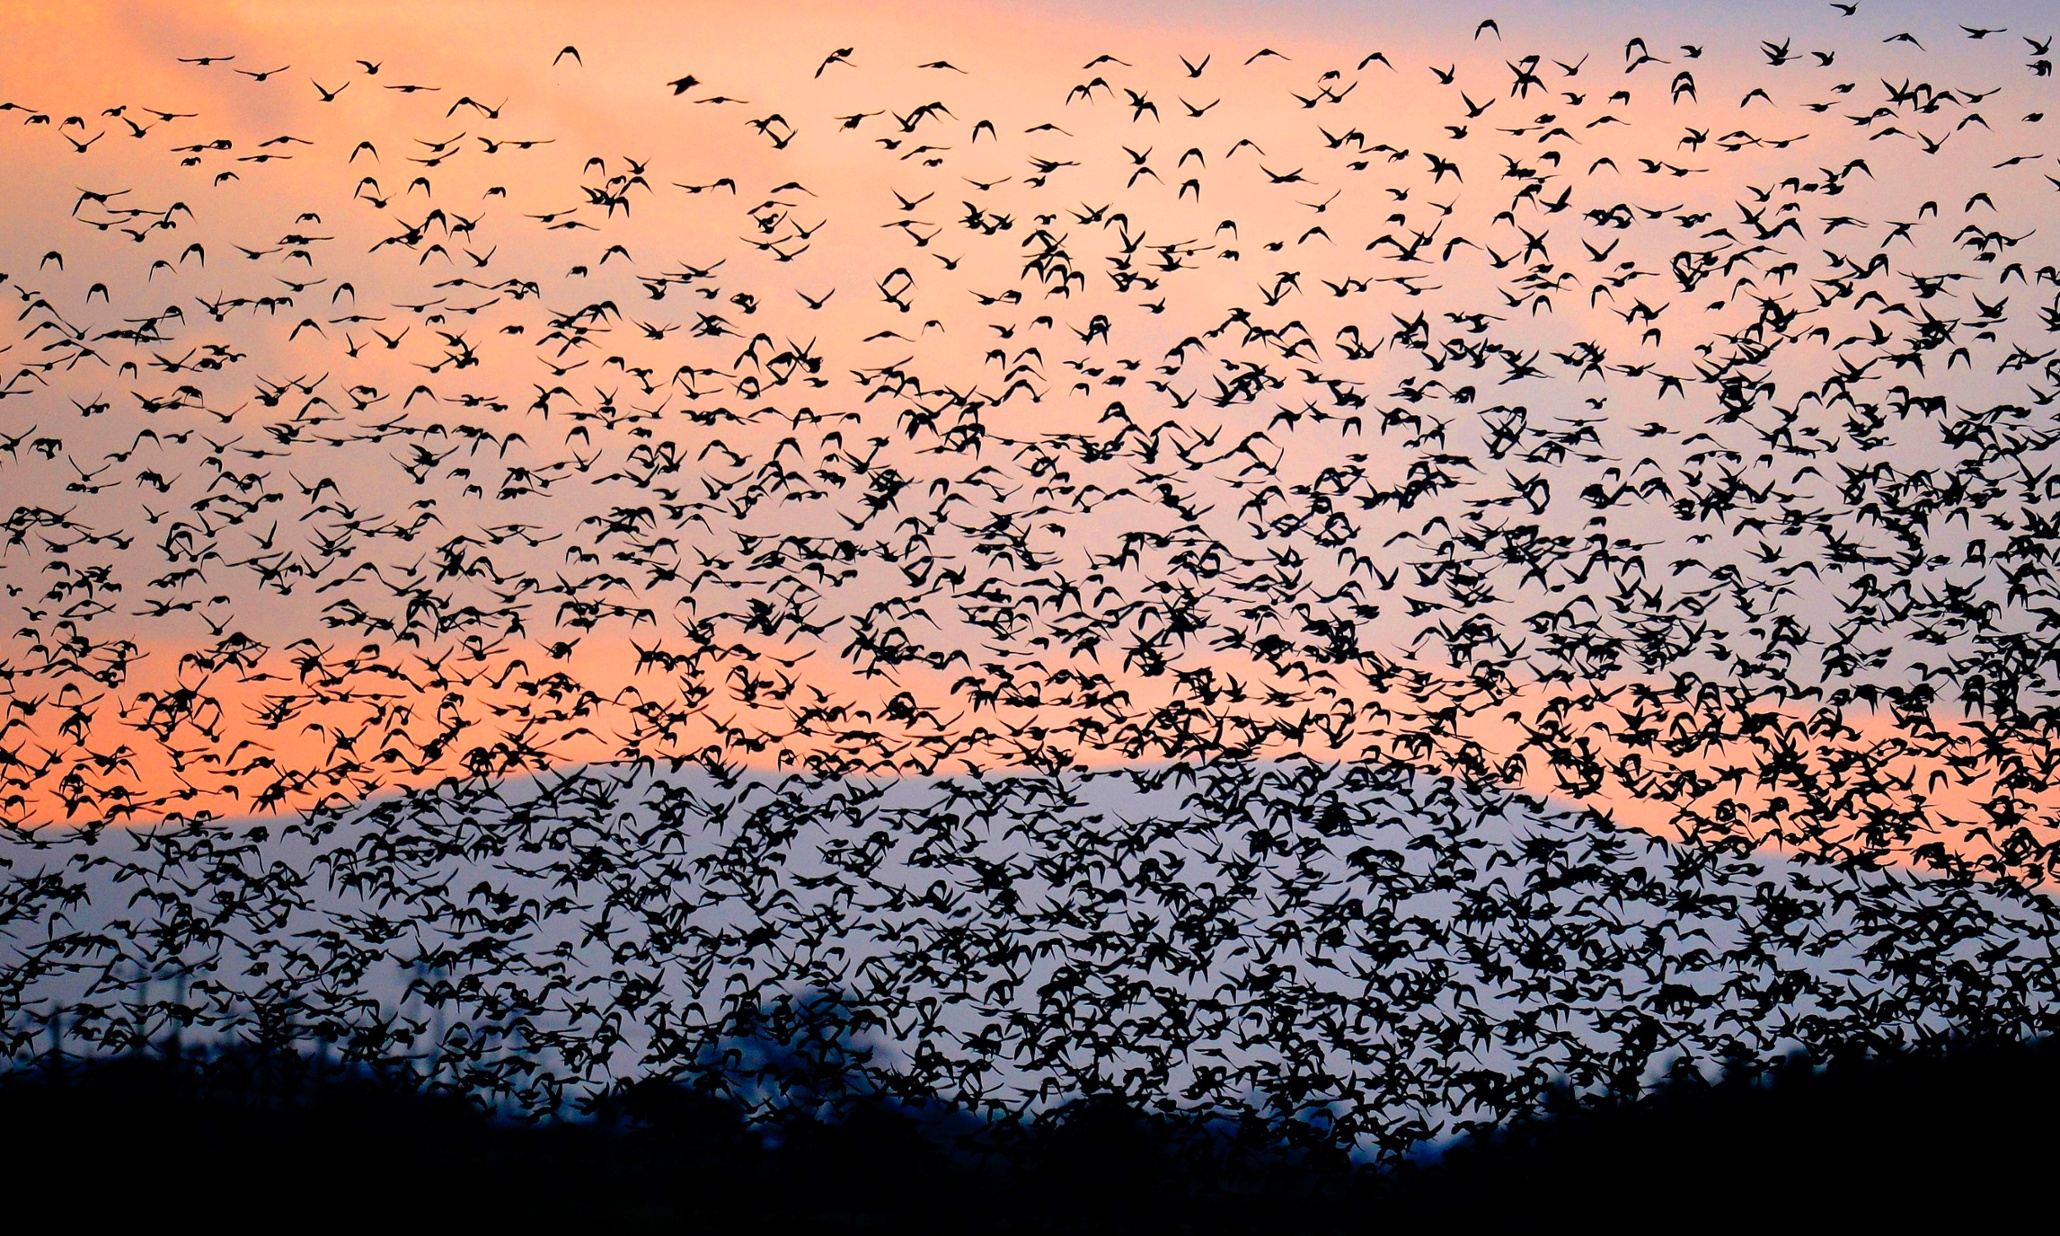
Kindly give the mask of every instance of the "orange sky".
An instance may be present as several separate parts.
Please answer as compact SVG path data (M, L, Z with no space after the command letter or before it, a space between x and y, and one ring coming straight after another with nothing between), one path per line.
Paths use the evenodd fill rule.
M2026 73L2020 46L1957 39L1944 19L1870 9L1868 33L1800 5L1749 29L1702 7L1643 13L1639 30L1669 63L1626 71L1621 18L1512 9L1480 40L1470 12L1387 20L1320 7L789 6L776 23L741 7L288 5L27 6L5 51L0 266L21 298L0 364L24 393L0 400L0 508L62 512L91 534L59 553L33 529L0 557L9 613L0 817L9 823L285 808L448 774L645 754L900 768L1187 757L1224 742L1242 754L1400 759L1594 804L1628 825L1780 840L1814 826L1840 846L1906 857L1931 842L2040 879L2052 818L2044 728L1984 721L1951 691L1893 714L1864 701L1925 684L1944 654L2042 621L1989 554L2006 532L1950 522L1931 529L1917 586L1995 602L1995 630L1872 632L1816 699L1779 700L1733 653L1784 649L1784 621L1831 642L1858 572L1780 570L1842 536L1879 553L1893 540L1849 511L1834 460L1791 483L1788 526L1685 519L1653 496L1600 509L1583 489L1699 477L1845 434L1843 413L1793 401L1853 360L1871 312L1810 297L1833 251L1870 261L1892 221L1925 220L1892 255L1897 277L1951 269L2002 295L1955 228L2030 236L2051 214L2034 153L2050 82ZM1714 342L1753 326L1765 295L1813 310L1827 331L1768 364L1792 427L1728 421L1693 377ZM2013 283L2019 326L1970 343L1970 364L1919 375L1883 364L1854 385L1875 399L1939 389L1965 405L2023 399L2034 290ZM1818 181L1856 157L1870 170L1790 211L1807 230L1688 293L1668 272L1787 177ZM1716 635L1665 668L1562 642L1570 601L1604 582L1671 603L1606 619L1625 642L1692 601ZM1506 574L1475 601L1434 553L1441 530L1473 528L1490 560L1515 522L1608 561ZM1859 126L1888 75L2007 90L1974 106ZM1270 631L1312 657L1311 621L1352 617L1375 660L1304 673L1258 645ZM1406 510L1347 497L1402 486L1444 454L1472 460L1463 485ZM1574 446L1494 459L1495 409L1518 403ZM1965 454L1901 421L1885 458L1946 471ZM1223 585L1180 564L1184 524L1242 556ZM1079 443L1113 436L1115 402L1161 460L1083 457ZM940 452L953 398L984 397L980 452ZM1213 407L1209 396L1256 360L1293 384ZM891 665L863 647L868 615L934 659ZM554 317L607 301L609 333L551 344ZM1485 333L1544 369L1535 379L1462 358ZM1766 38L1839 49L1833 65L1766 63ZM1523 651L1451 653L1477 615ZM1507 64L1535 51L1550 89L1516 97ZM1026 274L1037 229L1064 241L1065 267ZM861 497L886 466L911 484L871 517ZM105 337L176 304L161 341ZM611 511L653 503L671 514L607 534ZM736 507L772 457L782 498ZM1434 229L1438 262L1400 262L1401 240ZM1306 350L1223 330L1234 309ZM1446 352L1403 354L1416 313ZM1880 38L1908 27L1934 49L1919 61ZM200 305L290 295L212 322ZM1558 359L1589 343L1613 366L1582 372ZM1306 614L1271 571L1329 597ZM1505 294L1526 267L1551 308ZM626 215L586 195L616 176ZM904 313L879 285L908 271ZM1125 237L1142 281L1118 286ZM2036 271L2043 234L2009 255Z

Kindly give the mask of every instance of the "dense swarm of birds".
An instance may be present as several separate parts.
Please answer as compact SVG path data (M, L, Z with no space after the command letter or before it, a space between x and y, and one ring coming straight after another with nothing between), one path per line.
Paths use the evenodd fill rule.
M363 1066L402 1061L424 1081L523 1115L575 1115L621 1087L656 1077L715 1091L756 1120L823 1119L882 1096L1008 1119L1087 1097L1313 1128L1385 1163L1528 1114L1557 1095L1632 1096L1681 1068L1737 1070L1807 1051L1818 1060L2051 1032L2060 1006L2050 904L1897 871L1845 872L1713 847L1686 847L1388 765L1294 762L1081 773L815 782L589 769L508 785L425 790L263 831L152 831L137 847L23 857L8 909L18 956L5 991L23 1045L39 1062L218 1043L310 1051Z
M383 60L270 69L244 52L181 56L186 69L299 102L236 112L6 99L8 157L76 181L3 251L15 336L0 349L0 579L13 612L0 645L0 1014L19 1061L211 1034L422 1060L425 1077L522 1112L552 1114L625 1079L735 1065L740 1026L834 1005L894 1077L979 1107L1104 1092L1317 1117L1382 1156L1523 1112L1553 1083L1623 1092L1687 1062L2050 1028L2055 741L2060 271L2045 255L2060 162L2045 146L2049 37L1964 26L1948 49L1852 13L1834 47L1784 35L1725 55L1645 37L1591 54L1521 50L1515 23L1482 22L1455 59L1122 49L1030 90L1038 66L874 65L859 46L753 81L683 73L626 117L601 151L526 124L522 99L397 76ZM576 85L593 53L566 46L547 69Z

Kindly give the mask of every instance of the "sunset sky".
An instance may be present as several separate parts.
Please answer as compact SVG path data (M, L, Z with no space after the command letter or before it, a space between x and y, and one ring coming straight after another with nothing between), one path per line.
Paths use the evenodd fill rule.
M2049 13L2029 2L1964 13L1869 0L1849 19L1827 6L1229 4L806 5L18 4L0 61L0 390L1 818L8 826L280 811L439 779L645 756L848 773L1286 756L1402 762L1584 804L1643 828L2045 879L2054 838L2052 580L2023 549L2050 538L2057 175ZM1939 515L1903 540L1888 525L1931 499ZM1747 380L1747 409L1726 407L1725 375Z

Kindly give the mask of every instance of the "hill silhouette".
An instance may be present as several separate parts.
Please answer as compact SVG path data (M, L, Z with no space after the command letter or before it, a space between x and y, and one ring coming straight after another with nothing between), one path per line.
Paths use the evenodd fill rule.
M236 1229L258 1221L352 1230L402 1219L416 1231L447 1222L477 1230L1049 1232L1379 1232L1405 1224L1574 1223L1884 1221L1962 1215L1981 1198L2006 1196L2037 1180L2057 1146L2051 1115L2060 1096L2060 1054L2052 1044L1957 1043L1886 1056L1854 1051L1820 1066L1800 1057L1770 1069L1739 1068L1713 1083L1686 1069L1637 1101L1561 1102L1496 1130L1390 1169L1352 1162L1316 1124L1147 1109L1117 1096L1089 1097L1034 1116L969 1112L903 1089L859 1063L800 1052L771 1071L817 1076L775 1122L752 1122L722 1070L625 1086L575 1120L513 1123L423 1086L402 1066L374 1069L248 1048L195 1057L158 1053L15 1071L0 1079L0 1125L15 1131L26 1189L81 1218L151 1222L179 1216Z

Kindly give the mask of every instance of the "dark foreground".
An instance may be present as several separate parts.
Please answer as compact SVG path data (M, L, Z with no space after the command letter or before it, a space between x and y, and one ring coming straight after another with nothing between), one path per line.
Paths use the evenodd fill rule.
M1082 1232L1377 1232L1416 1222L1475 1226L1518 1220L1605 1225L1943 1217L2002 1202L2034 1206L2059 1145L2060 1051L2045 1046L1984 1047L1669 1087L1637 1103L1560 1111L1449 1151L1438 1164L1378 1173L1351 1165L1308 1126L1204 1127L1111 1102L1083 1103L1040 1121L994 1125L931 1106L872 1099L838 1122L791 1121L777 1141L748 1130L734 1105L672 1086L633 1088L586 1120L520 1128L368 1073L317 1077L300 1058L131 1059L0 1079L0 1124L12 1144L10 1213L50 1215L21 1232L129 1220L231 1230L263 1222L305 1228L515 1230Z

